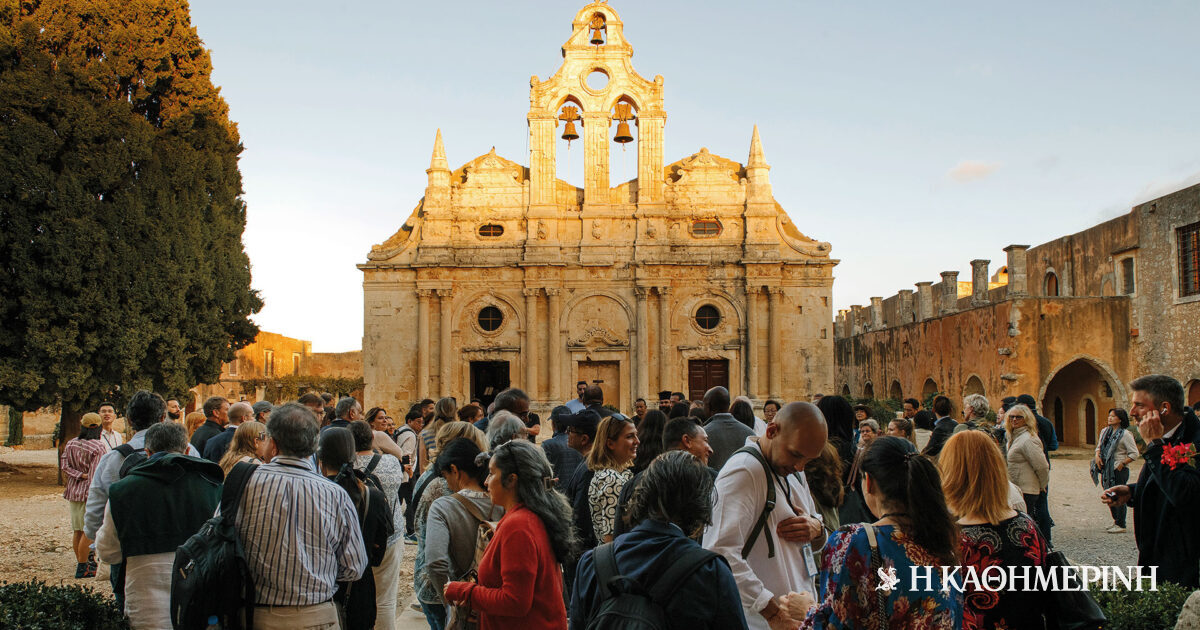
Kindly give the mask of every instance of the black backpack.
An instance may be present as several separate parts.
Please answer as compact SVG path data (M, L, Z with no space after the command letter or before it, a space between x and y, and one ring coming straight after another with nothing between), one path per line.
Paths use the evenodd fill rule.
M366 467L362 472L361 481L378 490L382 493L386 494L381 481L373 471L375 470L382 458L382 454L375 453Z
M208 627L210 617L217 616L220 628L228 630L252 630L255 599L255 589L235 522L241 496L257 465L242 462L235 465L225 479L219 513L203 525L200 530L177 549L172 571L170 602L171 617L174 630L203 630Z
M125 443L117 446L113 450L121 454L123 458L122 464L119 469L119 478L124 479L132 468L148 460L149 458L144 449L135 449L130 444Z
M672 560L666 570L656 570L657 576L649 590L635 581L618 573L613 542L596 547L593 557L596 574L598 602L586 626L586 630L667 630L671 627L665 609L675 592L691 574L714 558L722 558L719 554L697 546L692 547Z

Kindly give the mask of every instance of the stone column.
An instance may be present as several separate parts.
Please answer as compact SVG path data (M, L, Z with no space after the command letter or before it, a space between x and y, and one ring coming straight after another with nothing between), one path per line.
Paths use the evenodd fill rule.
M560 288L545 288L548 298L548 335L547 339L548 371L548 398L556 403L562 401L560 385L562 376L561 370L560 324L559 319L561 315L561 305Z
M971 261L972 271L972 298L971 303L974 307L987 305L989 303L988 288L988 269L990 262L989 260L976 259Z
M912 322L913 318L913 291L905 289L898 292L898 317L899 321L896 325L906 325Z
M538 399L537 366L537 304L539 293L539 288L524 288L523 292L525 299L525 316L526 320L525 331L525 350L524 354L525 372L525 380L524 389L533 401Z
M916 301L917 313L916 317L917 321L924 321L933 317L934 313L932 293L932 282L927 281L916 283L917 289L917 299Z
M759 399L759 372L758 368L759 360L758 345L760 324L757 312L758 295L762 287L746 285L747 339L746 365L747 395L753 400Z
M611 121L609 112L586 112L582 114L584 129L584 172L585 204L594 205L608 205L610 174L610 140L609 133Z
M649 287L638 286L634 288L636 299L637 341L636 352L631 354L631 359L636 360L636 391L632 398L643 397L647 396L650 365L649 357L648 312L648 295L650 291ZM620 408L624 401L613 401Z
M882 303L882 297L871 297L870 317L872 330L879 330L884 328L883 308Z
M439 298L440 313L439 324L440 341L439 346L439 366L440 370L439 383L440 391L438 397L454 395L451 384L452 375L451 336L453 327L451 322L452 288L437 289L437 294Z
M430 298L433 292L431 289L417 289L418 303L417 328L417 380L413 395L415 400L419 400L432 395L429 390L429 377L430 373L429 356L430 318Z
M939 316L956 312L957 308L957 292L958 286L957 281L958 271L945 271L941 273L942 281L941 306Z
M769 347L769 397L778 400L782 398L782 372L784 368L781 363L781 313L782 307L781 302L783 290L779 287L768 287L769 329L768 339Z
M1023 296L1028 294L1027 255L1028 245L1017 245L1013 244L1003 249L1007 254L1008 284L1007 296Z
M658 333L659 347L659 372L657 389L662 390L673 389L671 382L670 369L672 361L672 355L670 351L671 332L669 302L669 295L670 287L660 285L657 289L658 295L658 309L659 329Z

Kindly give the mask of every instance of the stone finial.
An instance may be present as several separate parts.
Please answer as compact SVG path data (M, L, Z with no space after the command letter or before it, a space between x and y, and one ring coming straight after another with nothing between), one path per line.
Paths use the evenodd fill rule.
M958 288L958 271L941 271L942 282L940 315L953 313L957 310Z
M429 169L427 169L428 181L428 186L435 188L448 188L450 185L450 171L446 157L440 127L437 131L433 152Z
M1013 244L1003 249L1007 254L1008 285L1007 296L1022 296L1028 294L1027 251L1030 246Z
M982 306L989 303L988 288L988 268L991 260L976 259L971 261L972 271L972 298L971 302L972 306Z
M753 129L751 146L748 161L746 165L747 169L757 168L768 169L771 167L766 162L758 127L755 125Z

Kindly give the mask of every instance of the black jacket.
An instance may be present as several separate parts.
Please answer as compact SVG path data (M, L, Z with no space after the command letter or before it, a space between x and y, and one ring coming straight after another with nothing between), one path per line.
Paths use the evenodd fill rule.
M197 452L203 455L207 441L223 432L223 426L211 419L207 419L193 434L190 442Z
M958 423L948 417L944 417L935 424L928 443L922 453L923 454L930 457L937 457L944 446L945 443L952 434Z
M1138 564L1144 567L1158 566L1157 578L1195 589L1200 585L1200 539L1195 535L1200 529L1200 470L1190 465L1179 465L1173 470L1162 463L1163 445L1150 445L1143 454L1144 463L1136 483L1129 486L1132 496L1130 504L1133 508L1135 532L1139 553ZM1191 410L1185 410L1183 421L1174 435L1165 441L1166 445L1195 444L1200 440L1200 421Z

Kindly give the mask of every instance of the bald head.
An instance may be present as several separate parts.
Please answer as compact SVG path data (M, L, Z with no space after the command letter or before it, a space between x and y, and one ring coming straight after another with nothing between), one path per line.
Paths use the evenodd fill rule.
M230 425L234 426L238 426L242 423L251 419L253 415L253 408L249 403L243 402L239 402L230 406L228 413L228 420Z
M780 474L789 474L803 470L806 463L820 456L828 437L828 429L822 412L813 404L806 402L793 402L782 407L768 425L765 435L760 438L759 443L765 457Z
M712 388L705 393L703 400L705 411L708 417L718 413L728 413L730 406L730 396L729 391L724 387L718 386Z

